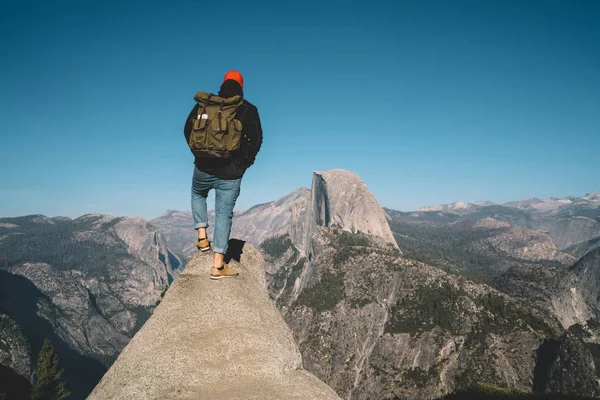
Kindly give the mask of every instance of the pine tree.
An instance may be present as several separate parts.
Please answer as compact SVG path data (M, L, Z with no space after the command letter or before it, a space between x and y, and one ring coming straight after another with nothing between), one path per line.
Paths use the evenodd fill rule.
M66 387L65 383L61 381L61 377L65 370L58 371L58 355L49 340L45 339L43 346L39 354L38 360L35 372L35 383L32 389L31 400L60 400L68 397L71 393Z

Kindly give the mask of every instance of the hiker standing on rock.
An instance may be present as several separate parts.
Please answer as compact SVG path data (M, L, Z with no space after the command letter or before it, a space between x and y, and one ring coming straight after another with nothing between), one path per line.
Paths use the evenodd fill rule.
M216 193L215 202L216 216L213 243L214 263L210 273L211 280L237 276L240 274L224 263L224 257L227 252L235 203L239 195L242 178L247 168L253 164L262 144L262 131L259 114L256 107L243 98L243 78L240 72L233 70L226 73L218 95L198 91L194 97L197 103L188 116L184 129L185 138L195 158L191 196L191 207L198 238L196 245L200 251L208 251L211 245L207 237L208 217L206 200L210 190L214 188Z

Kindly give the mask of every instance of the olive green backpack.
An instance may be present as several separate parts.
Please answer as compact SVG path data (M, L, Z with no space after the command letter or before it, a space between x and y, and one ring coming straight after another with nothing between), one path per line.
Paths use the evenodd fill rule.
M229 158L235 151L240 149L242 134L242 125L241 121L234 118L239 107L243 102L243 97L238 95L228 98L223 98L210 93L197 92L194 97L198 104L198 114L193 120L191 133L189 139L189 146L193 154L198 157L211 158Z

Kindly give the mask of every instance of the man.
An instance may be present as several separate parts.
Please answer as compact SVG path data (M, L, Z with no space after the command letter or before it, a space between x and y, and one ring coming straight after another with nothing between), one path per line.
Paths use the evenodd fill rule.
M198 92L195 97L198 102L189 114L184 129L186 140L195 156L195 164L192 183L191 205L194 222L198 235L197 248L201 251L210 250L210 243L207 236L208 219L206 199L210 190L214 188L216 193L215 202L216 216L213 243L214 263L211 269L210 278L215 279L238 276L240 274L224 263L224 257L227 252L235 203L239 195L242 178L247 168L253 164L262 144L262 131L259 114L256 107L243 98L244 81L240 72L233 70L226 73L217 96ZM202 134L202 129L222 131L231 138L239 127L238 120L241 124L241 138L235 150L207 151L203 148L197 149L207 143L206 136L197 136ZM222 113L228 107L232 110L230 116L221 123ZM211 141L218 140L218 135L212 132L203 134L217 137ZM194 148L193 142L201 143ZM224 128L213 128L216 126L227 126Z

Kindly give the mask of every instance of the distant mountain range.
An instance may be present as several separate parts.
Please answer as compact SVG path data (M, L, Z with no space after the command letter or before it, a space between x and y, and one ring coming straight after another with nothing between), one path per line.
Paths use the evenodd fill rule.
M472 232L486 227L510 228L511 234L504 232L502 242L514 239L526 244L538 244L534 247L522 246L520 250L513 248L528 260L540 259L555 260L561 259L565 265L575 261L564 254L579 258L600 243L600 194L594 191L582 197L569 197L561 199L533 199L511 202L500 205L487 201L473 203L459 202L419 208L419 211L405 212L384 208L387 221L400 230L394 234L396 241L402 240L403 230L398 224L423 230L422 235L428 230L435 231L442 228ZM275 201L255 206L244 212L236 210L231 236L242 238L257 246L268 238L286 233L293 215L299 213L311 196L311 190L302 187ZM193 242L193 221L190 211L167 211L164 215L150 221L162 231L167 239L170 249L184 258L188 258L195 250ZM210 230L214 221L214 210L209 215ZM441 242L427 244L437 248ZM350 205L356 200L346 201ZM405 247L410 247L410 243L404 243Z
M432 398L482 381L516 389L600 396L600 347L597 343L600 311L600 194L560 199L532 199L501 204L459 202L406 212L382 208L360 178L347 170L315 172L311 188L299 188L277 200L235 212L231 237L248 241L265 255L269 293L293 331L303 356L305 367L347 399ZM73 220L37 215L0 220L0 378L17 375L29 381L43 338L49 337L57 348L75 399L84 398L143 322L149 317L162 289L175 278L196 249L191 212L171 210L149 222L141 219L88 215ZM215 219L211 212L209 236Z
M577 215L585 214L585 210L591 209L596 210L600 205L600 195L596 190L581 197L549 198L545 199L533 198L525 200L506 202L501 206L515 208L534 212L547 213L553 213L557 215L573 212ZM472 203L458 201L450 204L443 204L432 206L425 206L421 207L416 211L444 211L458 213L470 213L478 209L488 206L500 205L490 201L480 201ZM596 212L591 214L598 215Z
M600 394L596 376L600 371L600 361L595 343L598 312L593 293L600 294L595 286L584 290L582 269L575 266L579 258L595 260L594 251L600 243L600 207L595 192L581 198L534 200L497 205L490 202L456 203L408 212L381 208L358 176L342 170L314 174L312 189L300 188L278 200L254 207L234 217L232 235L260 247L265 254L270 293L294 332L303 354L305 367L334 388L342 397L356 399L389 398L431 398L481 381L528 391L591 395ZM593 261L587 270L598 271L600 266ZM577 364L586 362L593 367L583 370ZM575 371L561 376L560 370ZM168 227L168 217L161 222Z

